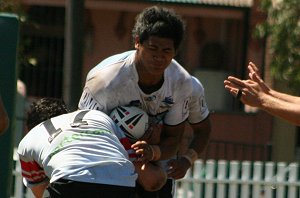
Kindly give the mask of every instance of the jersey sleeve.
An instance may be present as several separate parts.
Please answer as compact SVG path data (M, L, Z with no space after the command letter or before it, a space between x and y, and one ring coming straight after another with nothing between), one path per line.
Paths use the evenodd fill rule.
M97 101L93 94L91 90L91 88L86 86L84 89L79 102L78 107L78 108L82 110L87 109L98 110L104 112L106 112L106 109L105 102L102 102L98 100Z
M41 166L35 161L34 160L24 156L20 155L19 154L19 158L21 165L21 170L23 178L23 182L25 186L30 188L30 187L42 184L48 182L49 180L45 173L45 172Z
M189 103L193 88L192 87L192 83L190 78L189 78L184 82L179 85L181 86L176 88L176 94L174 98L174 103L170 109L169 109L164 118L164 124L171 125L177 125L183 122L188 118L189 112L188 103Z
M35 132L39 132L40 131L35 131L34 130L32 134L31 131L20 141L17 152L18 153L21 166L21 173L23 177L23 182L25 186L30 188L30 187L38 185L49 181L49 179L46 174L44 170L40 165L37 160L38 156L39 158L39 153L36 152L36 147L35 149L36 144L32 144L32 142L36 141L41 136L36 136L37 133L33 133Z
M193 90L189 104L189 112L188 121L192 124L194 124L203 121L209 114L209 110L206 103L204 91L204 87L202 86L201 82L197 79L193 77Z

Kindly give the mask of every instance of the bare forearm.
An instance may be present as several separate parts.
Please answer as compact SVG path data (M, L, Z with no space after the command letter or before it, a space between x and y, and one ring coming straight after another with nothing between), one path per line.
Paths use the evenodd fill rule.
M270 93L270 95L276 98L283 100L287 102L295 103L299 103L300 105L300 97L295 96L280 92L273 90L271 90Z
M178 150L179 142L177 137L167 137L169 138L164 138L159 145L161 152L160 160L168 159L176 155L176 154Z
M194 138L189 148L192 149L193 149L197 152L198 156L203 152L207 145L209 140L209 133L207 133L205 134L199 135L194 137Z
M184 130L185 126L185 122L175 126L166 126L164 127L164 131L162 132L162 136L161 141L159 145L161 152L160 160L167 159L168 159L176 155L179 148L179 143L180 145L181 140Z
M194 137L192 142L191 143L189 148L193 149L198 153L196 154L200 155L206 147L208 143L210 137L211 129L211 122L209 117L208 116L205 120L200 123L192 125L191 125L193 129L194 133Z
M300 126L300 103L295 103L289 102L276 98L272 96L267 96L263 98L261 106L262 109L268 112L274 116L280 117L281 118L293 124Z

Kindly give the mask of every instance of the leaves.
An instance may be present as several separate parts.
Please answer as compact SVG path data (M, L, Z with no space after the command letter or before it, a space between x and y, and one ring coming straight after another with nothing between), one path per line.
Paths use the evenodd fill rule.
M270 51L272 59L270 65L272 74L276 79L281 80L288 81L291 88L295 89L299 89L300 83L300 0L261 0L261 9L266 13L268 17L266 21L262 23L257 25L255 30L254 35L260 38L270 36Z

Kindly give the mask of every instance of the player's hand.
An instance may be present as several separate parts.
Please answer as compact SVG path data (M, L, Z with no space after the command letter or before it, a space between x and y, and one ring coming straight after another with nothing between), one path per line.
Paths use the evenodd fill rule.
M148 163L149 161L153 160L154 156L154 152L151 146L145 141L137 141L137 142L131 145L131 148L135 150L136 154L138 154L139 158L135 161L139 162L142 162L144 164Z
M173 159L169 161L168 160L168 165L169 169L167 171L168 177L170 177L174 179L180 179L184 177L187 171L191 166L190 162L186 159L186 158L182 157L178 159Z

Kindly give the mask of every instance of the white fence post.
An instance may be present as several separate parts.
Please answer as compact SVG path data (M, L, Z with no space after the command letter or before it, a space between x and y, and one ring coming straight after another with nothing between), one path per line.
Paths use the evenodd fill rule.
M296 188L297 189L295 185L293 185L293 183L297 182L298 178L298 164L296 163L292 163L288 166L290 166L289 177L288 182L292 184L290 185L289 184L288 191L288 197L291 198L296 198L297 194Z
M229 182L230 183L229 186L229 198L238 198L238 186L237 182L239 175L239 162L237 161L231 161L230 164Z
M248 183L250 179L250 173L251 163L249 161L245 161L243 162L242 163L242 174L241 179L243 183L242 182L241 194L241 198L249 198L249 183Z
M217 198L224 198L225 196L225 184L224 180L226 179L227 165L227 164L225 160L221 160L219 161L218 162L218 166L217 177L218 181L217 188Z
M266 163L258 161L253 162L247 161L240 162L238 161L230 161L220 160L217 162L214 160L208 160L204 162L198 159L194 164L192 176L190 171L188 172L185 178L177 181L177 185L179 189L178 198L186 197L191 198L300 198L300 190L299 165L298 163L292 163L287 166L285 162L266 162Z
M259 183L262 179L262 170L263 166L262 162L257 161L255 162L254 163L253 182L254 182L253 186L252 197L255 198L261 198L261 184Z
M283 183L285 179L286 171L288 167L287 168L286 163L282 162L279 162L277 165L277 172L276 181L277 185L276 186L277 190L276 193L276 197L284 197L285 192L285 188Z
M199 184L198 182L193 184L194 192L194 197L196 198L200 198L202 192L202 188L203 184L201 181L202 180L204 175L203 173L205 173L205 169L203 165L203 161L201 160L196 160L194 164L194 168L193 172L194 178L196 181L199 181Z
M272 162L267 162L265 165L265 182L267 182L264 188L264 190L265 198L273 198L273 190L274 186L275 186L273 177L274 171L274 163Z
M205 177L206 181L204 185L205 187L205 198L213 198L214 196L214 185L213 181L215 173L215 161L213 160L208 160L206 164L206 175Z

